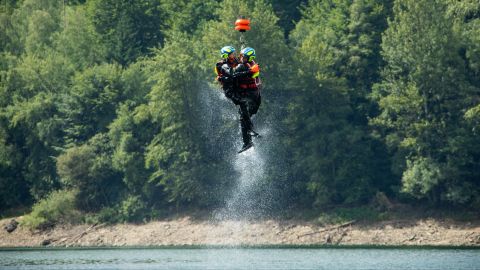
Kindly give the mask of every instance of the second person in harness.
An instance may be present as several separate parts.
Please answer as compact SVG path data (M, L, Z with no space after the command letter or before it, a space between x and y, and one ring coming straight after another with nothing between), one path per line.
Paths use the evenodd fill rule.
M259 75L260 71L259 65L255 62L256 54L254 49L250 47L247 47L242 49L240 53L239 64L234 69L233 76L236 81L236 88L238 96L238 101L241 127L243 143L243 146L239 153L243 152L253 146L252 136L260 136L255 130L254 132L251 116L257 113L261 103L260 85L261 86Z

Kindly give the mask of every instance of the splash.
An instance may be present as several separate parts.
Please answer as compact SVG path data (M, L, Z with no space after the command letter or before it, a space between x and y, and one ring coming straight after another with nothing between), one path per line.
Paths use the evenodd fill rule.
M218 232L212 232L206 243L216 245L218 244L223 245L237 246L246 243L246 240L250 234L255 233L254 226L255 221L264 215L266 207L269 203L270 196L268 192L262 191L262 185L265 175L265 158L262 154L260 147L254 147L242 153L231 160L236 176L234 179L235 183L228 197L226 199L224 207L215 213L212 221L217 224L217 228L224 234L218 234Z
M263 137L254 140L254 147L240 154L236 152L242 145L238 108L223 96L223 92L210 88L204 90L200 96L202 125L218 131L214 136L209 136L207 130L204 135L209 139L205 142L212 146L210 154L220 156L222 160L227 160L230 167L230 173L220 176L229 188L220 192L224 195L224 204L212 214L211 222L217 224L216 232L211 232L205 242L209 244L235 245L242 244L242 237L250 232L245 231L248 223L252 223L268 214L273 196L266 179L268 172L267 166L269 157L268 150L270 146L268 138L272 135L264 120L253 117L256 129Z
M232 161L234 169L237 173L236 183L231 193L231 197L227 199L225 207L217 216L220 220L233 219L241 220L242 219L249 220L258 217L261 213L260 209L263 209L262 198L258 197L258 192L261 187L261 182L264 177L265 171L265 161L258 148L256 145L255 147L237 156L237 158Z

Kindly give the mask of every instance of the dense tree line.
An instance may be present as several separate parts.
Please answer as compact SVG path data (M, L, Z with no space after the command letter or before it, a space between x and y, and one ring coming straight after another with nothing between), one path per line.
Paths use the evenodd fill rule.
M0 10L0 211L35 204L64 194L73 200L74 208L85 213L100 213L104 216L121 216L123 220L136 220L154 216L170 208L212 208L220 206L231 187L233 142L223 139L239 128L230 121L218 121L205 128L199 101L203 91L214 91L212 68L218 57L218 49L225 45L240 47L238 35L231 27L238 16L245 15L252 20L252 30L246 33L247 43L256 49L262 72L264 96L260 119L270 119L274 147L266 181L279 191L278 207L294 206L305 209L368 204L379 191L393 199L441 205L480 207L480 3L475 0L363 0L255 1L211 0L207 1L111 0L66 1L52 0L4 0Z

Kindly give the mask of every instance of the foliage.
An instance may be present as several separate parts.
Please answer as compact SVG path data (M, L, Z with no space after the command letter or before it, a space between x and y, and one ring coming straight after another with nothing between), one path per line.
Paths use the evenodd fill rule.
M76 190L61 190L57 191L54 191L45 198L36 203L32 208L32 212L24 217L21 224L31 229L44 229L58 224L67 223L73 224L77 222L81 221L81 213L75 208L75 204L74 202Z
M309 1L303 0L279 0L271 2L279 19L279 26L284 30L285 34L289 34L288 33L295 28L295 23L300 20L301 16L300 8L305 5Z
M0 127L0 211L4 211L8 209L17 207L25 201L29 201L30 197L29 198L28 184L21 177L19 171L21 167L21 156L15 146L7 142L7 132Z
M54 46L59 53L70 59L72 63L78 70L82 70L93 65L97 65L106 62L107 56L107 47L103 43L100 34L95 31L93 23L89 19L85 6L79 6L77 7L67 7L65 10L62 26L63 28L61 32L57 32L54 37Z
M140 197L136 196L128 196L122 203L120 209L120 215L124 221L132 222L136 222L140 221L144 218L147 211L147 209L146 205Z
M442 177L439 165L430 159L426 158L422 158L412 161L407 161L407 167L403 174L402 178L403 184L403 191L411 194L416 197L421 198L425 196L432 188L436 186Z
M67 142L76 144L84 142L96 134L107 130L107 126L112 122L115 117L116 104L122 101L124 98L126 84L122 81L122 68L118 65L104 64L106 65L96 66L86 69L82 72L76 74L73 80L74 85L64 97L63 103L61 109L67 125L66 132Z
M383 72L383 81L375 86L373 96L380 106L381 112L371 123L384 128L386 142L400 161L395 164L398 172L403 172L403 191L417 197L428 197L432 204L447 200L456 203L472 202L476 192L476 188L468 190L462 186L475 187L473 179L478 179L478 158L477 143L473 139L475 135L464 118L465 108L470 107L472 95L480 89L469 78L465 70L466 60L461 53L465 49L454 23L447 15L448 6L442 1L438 1L432 6L430 1L406 1L395 3L394 11L395 15L384 35L382 45L384 58L388 64Z
M291 80L296 82L292 88L297 92L289 105L289 114L286 122L289 132L286 142L293 152L292 162L296 164L293 177L302 194L307 190L310 194L310 200L317 207L339 204L364 203L374 195L376 189L388 189L388 184L384 179L388 177L388 161L376 157L385 156L381 143L370 137L366 119L372 105L367 102L365 98L369 88L375 81L380 64L378 42L388 10L380 1L355 1L340 0L336 1L312 1L303 10L303 16L290 36L297 50L295 56L296 74Z
M245 0L172 1L96 0L86 1L28 0L18 1L6 0L0 7L0 190L0 211L35 206L29 220L31 227L46 226L57 220L66 219L55 204L63 200L73 209L84 211L92 222L138 222L169 209L210 209L221 206L235 184L234 152L239 122L233 121L234 107L229 111L218 105L220 93L214 93L212 67L219 60L218 49L230 44L240 50L239 33L233 30L233 23L240 15L251 19L252 30L244 33L246 44L256 50L261 71L263 104L254 122L269 131L267 142L258 147L265 159L265 178L260 180L254 194L274 196L271 211L287 208L318 211L335 207L354 208L351 212L333 217L353 217L357 212L374 218L362 207L382 192L392 199L410 203L427 202L435 206L476 207L480 206L480 143L478 139L480 127L480 5L477 0L327 0L293 1ZM64 197L54 190L66 190Z
M218 4L218 2L214 0L178 0L176 1L161 1L160 5L165 14L164 21L162 25L164 34L171 37L180 32L184 33L193 34L200 29L198 26L215 17L212 12Z
M118 199L118 194L123 190L123 183L120 181L118 173L113 169L111 158L112 149L108 141L108 137L102 134L96 134L87 144L77 147L73 147L69 149L57 158L57 168L59 176L62 178L64 186L77 189L78 193L75 196L75 203L78 208L82 210L91 211L99 210L103 207L113 205Z
M87 2L87 13L90 20L93 24L97 33L101 36L101 42L108 48L107 58L124 65L134 62L139 57L148 53L150 48L159 46L163 39L163 35L160 31L162 12L159 1L151 0L140 1L130 0L119 1L113 0L95 0Z
M363 207L343 208L338 208L332 211L328 211L321 214L316 218L315 222L323 226L348 222L354 221L358 222L360 221L369 222L373 222L381 220L386 217L385 213L380 212L367 206L361 206Z
M202 179L204 175L200 166L201 154L198 147L194 142L198 140L193 125L194 116L192 86L196 84L195 76L191 76L191 69L189 49L186 37L182 36L167 46L154 58L155 63L162 63L175 61L178 65L166 66L156 70L151 79L156 81L148 95L149 101L150 121L157 124L160 132L156 134L146 148L145 156L146 166L154 171L148 181L162 187L167 194L168 201L181 203L197 201L199 194L203 193Z

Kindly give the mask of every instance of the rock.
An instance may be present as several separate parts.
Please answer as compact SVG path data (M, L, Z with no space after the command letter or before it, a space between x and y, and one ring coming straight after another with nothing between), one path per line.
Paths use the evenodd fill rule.
M42 246L46 246L51 244L52 240L51 242L51 239L44 239L41 243Z
M474 238L475 244L480 244L480 235L478 235Z
M381 192L377 192L373 201L374 206L379 210L392 210L394 207L393 203L392 203L386 195L385 193Z
M66 237L63 238L59 239L57 244L64 243L69 239Z
M332 236L330 234L326 234L325 239L325 243L327 244L331 244L332 242Z
M415 240L416 236L416 234L412 234L414 235L412 236L408 239L408 241L412 241Z
M4 226L4 229L9 233L10 233L16 230L17 227L19 223L14 219L12 219L8 224Z

